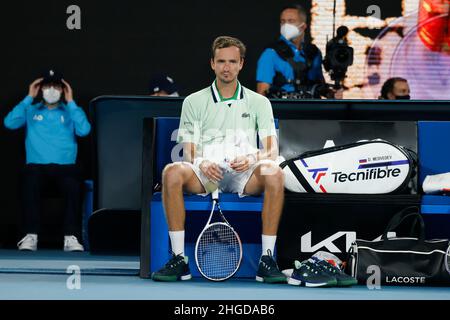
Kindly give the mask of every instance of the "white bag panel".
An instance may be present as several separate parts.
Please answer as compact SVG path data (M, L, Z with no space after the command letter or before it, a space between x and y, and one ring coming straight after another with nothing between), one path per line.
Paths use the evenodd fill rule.
M380 141L361 145L298 160L295 161L295 164L304 177L315 191L319 193L341 193L364 194L379 194L388 193L394 191L402 185L408 177L410 166L410 162L405 154L399 149L391 144ZM305 189L299 185L296 177L292 174L291 170L286 166L284 169L285 173L286 188L295 192L305 192L300 190Z
M306 193L306 191L288 166L286 166L283 170L285 177L285 185L287 189L293 192L304 193Z

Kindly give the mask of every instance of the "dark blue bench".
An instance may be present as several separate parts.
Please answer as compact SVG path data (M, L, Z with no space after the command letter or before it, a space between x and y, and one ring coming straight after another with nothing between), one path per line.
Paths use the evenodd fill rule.
M263 197L248 197L240 199L236 194L221 194L222 207L228 216L249 216L240 213L254 213L257 217L251 217L252 223L243 223L243 227L239 230L240 226L232 221L232 225L237 229L244 243L244 254L242 266L236 277L253 277L256 271L257 264L260 254L260 213L262 209ZM419 147L419 184L421 185L426 175L450 172L450 122L441 122L419 121L418 125ZM154 192L151 197L150 202L151 220L149 224L150 232L150 255L151 259L150 270L154 271L161 267L167 260L169 256L169 247L168 230L162 205L160 192ZM154 182L160 182L162 171L165 165L172 162L171 156L174 149L181 159L181 146L176 146L174 131L178 129L179 118L156 118L154 124L154 165L153 178ZM191 270L195 276L199 276L194 259L194 247L196 238L206 222L211 205L210 197L203 197L195 195L185 195L186 221L186 253L190 258ZM437 195L424 195L422 199L421 210L427 220L426 226L438 237L448 237L450 225L448 221L450 217L450 197ZM248 236L251 232L252 236Z

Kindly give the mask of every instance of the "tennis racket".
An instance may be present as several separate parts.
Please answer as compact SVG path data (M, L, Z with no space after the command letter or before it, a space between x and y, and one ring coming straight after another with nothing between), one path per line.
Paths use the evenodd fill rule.
M207 279L213 281L223 281L233 276L237 271L240 265L242 258L242 244L238 235L226 219L223 214L219 204L218 189L212 193L213 206L208 220L204 228L197 239L195 247L195 257L197 266L200 273ZM222 221L211 223L216 206Z

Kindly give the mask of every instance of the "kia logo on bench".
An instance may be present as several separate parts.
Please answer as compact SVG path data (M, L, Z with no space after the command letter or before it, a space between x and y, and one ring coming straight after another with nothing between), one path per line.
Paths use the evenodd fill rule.
M346 244L344 252L348 252L353 242L357 239L356 232L352 231L339 231L330 236L325 239L314 245L312 243L312 230L301 236L301 252L306 253L310 253L325 249L333 253L342 253L343 251L337 247L333 242L342 237L345 237L345 242ZM396 236L396 232L388 232L387 237L390 238ZM381 235L373 240L374 241L381 240Z
M312 233L311 231L301 236L301 252L315 252L323 248L324 248L330 252L335 253L339 253L343 252L332 242L342 237L346 238L346 244L345 253L350 249L351 245L356 239L356 232L352 231L341 231L337 232L331 236L316 244L312 246Z

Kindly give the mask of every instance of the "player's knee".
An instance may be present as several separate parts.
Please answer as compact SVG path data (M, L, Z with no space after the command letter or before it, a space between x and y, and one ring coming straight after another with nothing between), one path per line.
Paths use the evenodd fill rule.
M275 161L269 160L262 160L260 166L260 172L261 176L269 178L279 179L281 176L282 172L281 168L277 165Z
M266 187L280 189L284 187L284 174L281 168L274 162L273 163L269 163L265 165L261 168L261 172L263 176L265 181Z
M173 163L166 165L163 171L162 176L163 183L166 187L170 187L182 185L183 183L183 164L179 162L175 162L177 163Z

